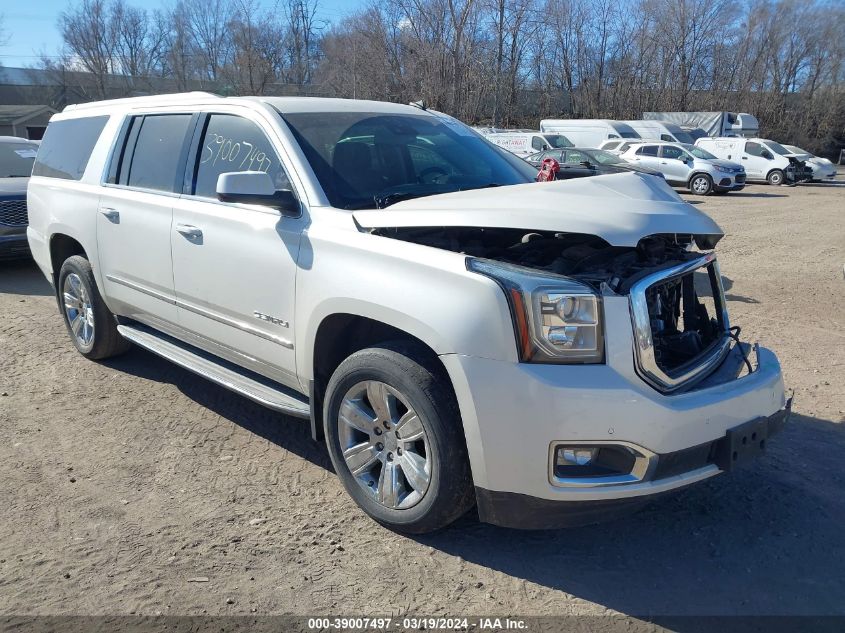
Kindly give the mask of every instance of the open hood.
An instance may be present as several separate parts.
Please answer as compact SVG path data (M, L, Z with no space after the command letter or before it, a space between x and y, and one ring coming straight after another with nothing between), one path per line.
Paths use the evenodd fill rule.
M724 233L711 218L684 201L660 178L637 173L627 173L568 180L497 187L435 195L404 201L381 210L355 211L353 217L362 229L442 226L450 227L510 228L595 235L612 245L634 247L644 237L659 234L693 235L700 248L713 248Z

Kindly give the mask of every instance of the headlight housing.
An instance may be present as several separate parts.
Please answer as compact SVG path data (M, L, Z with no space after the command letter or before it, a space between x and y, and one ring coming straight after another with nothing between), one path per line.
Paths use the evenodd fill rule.
M485 259L467 258L467 269L491 278L498 283L505 293L511 310L519 355L522 362L576 364L603 363L604 347L600 297L587 285L565 277L544 274L535 270Z
M713 165L714 169L717 171L724 173L734 173L734 169L732 168L722 166L718 165Z

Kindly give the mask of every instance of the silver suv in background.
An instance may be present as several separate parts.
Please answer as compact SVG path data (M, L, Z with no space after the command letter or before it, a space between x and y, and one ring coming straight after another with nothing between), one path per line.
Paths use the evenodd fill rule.
M38 147L37 143L19 137L3 136L0 139L0 258L15 258L29 255L29 249L26 236L28 220L26 196L27 196L27 185Z
M702 195L742 190L745 186L746 176L743 165L720 159L699 147L692 145L677 143L643 143L629 147L621 156L634 164L660 171L670 185L688 188L693 194Z

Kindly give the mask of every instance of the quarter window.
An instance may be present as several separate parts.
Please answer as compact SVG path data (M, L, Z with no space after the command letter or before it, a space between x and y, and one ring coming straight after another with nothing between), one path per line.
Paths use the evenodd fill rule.
M290 181L270 141L258 125L240 116L223 114L214 114L209 117L200 146L200 154L197 166L193 194L200 197L215 198L218 177L224 173L248 171L262 171L270 175L277 190L291 189Z
M63 179L81 180L94 147L108 120L108 116L99 116L60 120L49 124L37 153L32 173L32 175Z
M187 113L177 115L150 115L143 117L134 146L126 183L128 186L159 191L172 192L180 191L184 172L183 147L192 117Z

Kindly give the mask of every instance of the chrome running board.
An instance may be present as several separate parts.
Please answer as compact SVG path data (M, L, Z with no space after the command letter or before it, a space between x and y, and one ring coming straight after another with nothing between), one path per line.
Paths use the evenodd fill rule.
M135 323L118 325L117 329L122 336L131 342L170 361L183 368L271 409L290 415L305 418L310 418L310 406L307 398L295 391L203 351L190 345L143 325Z

